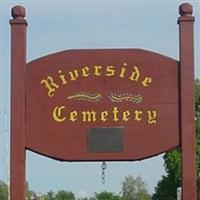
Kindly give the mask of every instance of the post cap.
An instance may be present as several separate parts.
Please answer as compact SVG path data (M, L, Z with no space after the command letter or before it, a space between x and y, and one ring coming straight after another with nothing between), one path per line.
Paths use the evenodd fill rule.
M193 13L193 8L191 4L187 3L184 3L180 5L179 8L179 14L182 16L186 16L194 14Z
M21 19L25 17L25 8L23 6L17 5L18 6L14 6L12 9L12 17L15 19Z

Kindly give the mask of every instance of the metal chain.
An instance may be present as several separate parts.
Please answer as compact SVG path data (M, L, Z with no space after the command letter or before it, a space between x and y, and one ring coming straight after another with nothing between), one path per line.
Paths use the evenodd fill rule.
M102 184L105 184L105 171L107 167L107 166L106 162L102 162L101 169L102 167Z

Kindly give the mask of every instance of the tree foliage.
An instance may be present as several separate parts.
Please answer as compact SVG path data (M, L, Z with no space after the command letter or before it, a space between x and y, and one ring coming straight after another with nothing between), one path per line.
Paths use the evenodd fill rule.
M6 184L2 181L0 179L0 200L7 200L8 198L8 189L7 184Z
M171 183L171 181L169 177L167 176L162 176L162 178L158 183L155 189L155 194L153 194L152 199L155 200L174 200L174 198L170 195L168 195L174 192L174 187L170 187Z
M34 195L34 191L30 190L29 187L28 181L26 181L26 195L28 199L29 200L31 200L31 197Z
M44 200L75 200L75 195L70 191L61 190L56 193L54 193L54 192L50 190L48 193L43 196Z
M146 184L142 181L141 177L137 177L135 178L129 175L130 176L126 176L124 181L122 183L122 200L150 200L151 198L146 188Z
M155 189L155 192L153 196L153 200L161 200L159 199L166 200L176 200L177 192L177 188L181 186L181 154L179 149L175 149L175 150L165 153L163 157L164 159L164 165L167 175L162 177L162 178L158 183ZM197 170L197 174L199 174L200 172L200 80L197 79L195 83L195 101L196 127L196 144Z
M198 184L197 193L198 199L196 200L200 200L200 177L198 177L198 182L197 186Z
M75 200L75 195L71 192L63 190L59 190L61 191L58 191L55 197L55 200Z
M55 195L53 191L51 189L48 193L47 191L47 194L44 195L44 200L55 200Z
M117 195L111 192L105 191L99 193L95 193L95 198L93 199L98 200L120 200L121 199L120 196Z
M163 156L164 160L164 164L165 170L167 175L162 177L162 178L158 183L155 189L155 193L152 198L154 199L152 200L161 200L159 199L166 200L176 200L177 194L177 188L180 187L181 183L181 162L180 151L181 150L178 149L168 152Z

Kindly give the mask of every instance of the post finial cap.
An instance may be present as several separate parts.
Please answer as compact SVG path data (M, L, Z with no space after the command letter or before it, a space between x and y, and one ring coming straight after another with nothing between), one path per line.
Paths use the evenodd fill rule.
M26 17L25 16L25 8L22 6L16 5L18 6L14 6L12 9L12 16L14 19L18 19Z
M186 16L194 14L193 13L193 8L191 4L187 3L184 3L180 5L179 10L179 14L182 16Z

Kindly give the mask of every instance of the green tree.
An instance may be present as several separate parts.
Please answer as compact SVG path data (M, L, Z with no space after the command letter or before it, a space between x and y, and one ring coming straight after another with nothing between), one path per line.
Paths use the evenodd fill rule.
M61 190L57 192L55 196L55 200L75 200L75 195L71 192L63 190Z
M153 199L154 200L161 200L159 199L166 200L176 200L177 196L177 188L180 187L181 183L181 162L180 151L181 150L178 149L168 152L163 156L164 160L164 165L167 175L162 177L162 179L160 180L155 188L155 192L152 197Z
M76 199L79 200L91 200L87 198L89 197L80 197Z
M0 179L0 200L8 200L8 189L7 184L6 184L2 181Z
M148 190L146 188L146 184L142 181L141 177L137 177L135 178L129 175L130 176L126 176L124 181L122 183L122 199L125 200L151 200L151 196L148 194Z
M155 192L153 195L153 200L161 200L159 199L166 200L176 200L177 192L177 188L181 186L181 153L179 149L175 149L175 150L165 153L163 157L164 159L164 165L167 175L162 177L162 179L160 180L155 188ZM195 102L196 128L196 146L197 166L197 174L199 174L200 172L200 80L197 79L195 82Z
M26 195L28 199L29 200L31 200L31 196L35 194L34 191L30 190L29 187L28 181L26 181Z
M95 193L95 198L93 199L98 200L120 200L120 196L117 195L111 192L105 191L99 193Z
M200 200L200 177L198 177L198 182L197 186L198 184L197 192L197 196L198 196L197 200Z
M90 197L89 200L96 200L96 198L94 197Z
M155 192L152 197L153 200L174 200L174 197L171 195L168 194L173 194L174 192L174 188L176 187L171 186L171 184L172 180L167 176L162 176L162 179L158 182L156 187L155 188Z
M48 193L47 191L47 194L44 195L44 200L55 200L55 195L53 191L51 189Z

